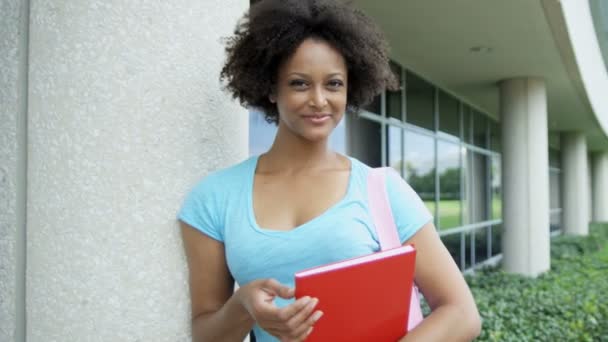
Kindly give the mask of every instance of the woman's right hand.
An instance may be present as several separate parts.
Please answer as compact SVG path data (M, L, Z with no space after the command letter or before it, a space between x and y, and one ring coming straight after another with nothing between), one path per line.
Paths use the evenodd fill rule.
M276 337L282 342L295 342L304 341L312 331L314 323L323 315L321 311L312 312L319 301L315 298L303 297L288 305L282 308L277 307L273 302L276 296L286 299L294 298L295 290L281 284L277 281L273 279L255 280L244 286L239 288L237 292L240 303L249 313L259 326L270 334Z

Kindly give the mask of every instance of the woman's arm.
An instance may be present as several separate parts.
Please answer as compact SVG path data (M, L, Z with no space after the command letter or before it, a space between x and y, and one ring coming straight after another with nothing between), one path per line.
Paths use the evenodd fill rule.
M199 232L187 224L180 222L184 247L188 263L190 292L192 313L192 338L194 342L203 341L237 341L242 342L254 325L254 320L233 294L234 281L231 276L226 263L223 243L215 240Z
M432 310L431 314L427 317L415 328L399 341L401 342L416 341L470 341L479 335L481 328L481 320L475 303L471 293L459 269L443 244L432 223L428 223L422 228L406 243L415 245L417 252L415 278L417 284Z
M308 297L301 298L289 305L279 308L273 304L274 297L290 298L294 297L294 289L285 286L272 279L255 280L233 292L234 281L227 267L223 243L206 236L184 222L180 222L190 275L189 280L192 310L192 341L242 342L256 321L262 328L282 341L293 342L303 341L310 333L314 324L322 313L313 312L318 300Z

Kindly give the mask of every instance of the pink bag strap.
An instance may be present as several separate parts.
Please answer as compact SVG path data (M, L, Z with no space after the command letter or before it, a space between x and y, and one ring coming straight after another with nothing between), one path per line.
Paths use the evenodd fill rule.
M381 250L399 247L401 245L394 219L390 206L388 196L386 189L386 173L392 171L387 167L375 168L371 169L368 175L368 180L367 184L368 192L368 200L371 213L374 222L380 245Z
M381 250L384 250L397 247L401 245L386 189L386 178L388 172L395 172L392 168L386 167L381 168L372 168L369 172L367 182L369 207L376 230ZM421 310L417 286L414 283L410 299L410 309L407 330L410 331L418 325L424 318Z

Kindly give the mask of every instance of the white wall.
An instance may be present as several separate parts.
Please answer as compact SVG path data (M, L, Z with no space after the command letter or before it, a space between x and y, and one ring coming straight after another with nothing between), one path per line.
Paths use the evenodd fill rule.
M247 154L247 112L220 90L218 77L224 55L220 38L231 34L237 19L249 7L246 0L171 1L163 2L96 0L92 1L38 1L32 3L30 18L27 219L27 325L28 341L189 341L190 313L186 266L175 216L183 197L196 181L210 171L245 158Z

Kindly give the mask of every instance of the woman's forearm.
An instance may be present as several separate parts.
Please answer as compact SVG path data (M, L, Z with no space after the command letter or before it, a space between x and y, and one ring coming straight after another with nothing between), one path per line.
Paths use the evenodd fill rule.
M471 341L479 335L481 327L481 322L477 312L468 312L453 305L446 305L436 309L427 317L414 329L401 339L400 342L423 341Z
M228 342L242 342L247 335L251 330L255 322L251 316L243 306L238 301L234 293L231 298L225 303L221 309L215 312L198 316L192 321L192 338L193 342L205 342L209 341Z

